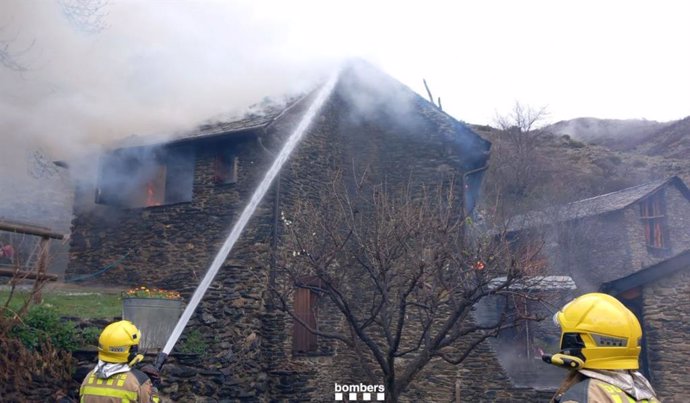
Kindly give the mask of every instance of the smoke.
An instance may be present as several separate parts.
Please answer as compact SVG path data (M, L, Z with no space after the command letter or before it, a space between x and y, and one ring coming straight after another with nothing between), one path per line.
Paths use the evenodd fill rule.
M261 10L247 3L209 2L142 2L55 0L7 0L0 5L0 186L4 190L0 199L0 219L20 220L62 229L69 229L73 182L93 184L98 172L99 152L133 135L152 137L162 141L181 132L192 130L209 119L220 120L243 114L251 105L264 102L267 97L284 97L311 89L340 59L332 52L318 52L289 36L287 21L264 15ZM51 164L52 160L66 160L71 168L66 170Z
M71 2L10 1L3 3L1 39L11 38L11 48L22 49L31 43L31 50L22 54L19 61L28 69L22 72L0 67L3 97L0 101L0 127L5 141L12 141L23 147L33 145L42 147L59 159L70 159L131 135L169 134L190 129L209 118L241 113L243 109L268 97L301 92L310 87L334 62L334 58L313 54L299 54L282 36L286 31L279 26L267 25L255 11L242 4L211 3L118 2L100 3L102 30L87 33L67 17L65 6Z

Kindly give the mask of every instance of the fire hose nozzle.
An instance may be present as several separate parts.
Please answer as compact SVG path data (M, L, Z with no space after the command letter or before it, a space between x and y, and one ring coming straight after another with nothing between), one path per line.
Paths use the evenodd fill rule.
M160 371L165 362L167 358L168 354L164 353L165 352L160 352L157 356L153 364L156 369Z
M543 355L542 360L547 363L571 369L581 369L584 365L584 361L578 357L573 356L559 353L560 354L548 355Z
M142 354L138 354L127 364L131 367L132 367L140 362L144 359L144 355Z

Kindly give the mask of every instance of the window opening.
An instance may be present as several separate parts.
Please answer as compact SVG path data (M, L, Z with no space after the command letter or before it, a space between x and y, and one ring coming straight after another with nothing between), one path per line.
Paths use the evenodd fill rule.
M641 218L644 225L645 241L649 252L655 255L664 255L669 249L669 235L667 226L666 207L664 201L664 195L663 191L659 191L643 200L640 204L641 212Z
M221 152L216 157L214 163L214 178L217 184L233 184L238 182L238 170L239 160L237 156L232 153L226 152Z
M96 203L131 208L150 207L191 201L193 193L194 169L194 156L192 148L145 148L141 147L115 150L102 157L96 193Z

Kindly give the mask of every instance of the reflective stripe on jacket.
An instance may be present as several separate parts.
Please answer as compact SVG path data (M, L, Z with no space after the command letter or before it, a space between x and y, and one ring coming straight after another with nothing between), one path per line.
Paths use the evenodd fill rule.
M80 403L158 403L160 400L158 395L147 375L137 369L132 369L131 371L115 374L106 379L98 378L93 370L86 376L80 388Z
M567 390L556 400L560 403L660 403L657 399L653 398L640 400L635 399L618 387L600 380L588 378L581 382L577 383Z

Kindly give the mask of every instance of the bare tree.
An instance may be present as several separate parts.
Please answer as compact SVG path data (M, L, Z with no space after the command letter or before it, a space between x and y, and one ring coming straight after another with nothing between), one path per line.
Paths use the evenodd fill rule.
M516 102L510 112L506 115L496 115L495 122L498 128L504 132L511 142L521 153L535 148L544 132L541 127L545 122L548 115L547 107L535 108Z
M539 147L546 134L542 128L548 115L545 108L535 109L516 102L512 110L506 115L496 116L495 123L500 132L492 145L492 163L489 169L486 181L489 186L487 192L490 196L489 200L493 200L488 207L492 216L496 217L499 223L504 222L510 216L547 205L551 203L548 199L551 194L543 186L546 182L548 175L553 169L550 162L542 153Z
M74 28L85 33L95 34L100 32L107 27L105 21L107 16L108 0L57 0L65 17Z
M510 286L541 269L533 264L539 249L514 251L499 233L473 239L465 235L465 227L472 224L461 212L460 193L453 178L435 187L408 185L397 191L369 183L365 178L349 184L336 172L330 184L316 199L299 200L284 216L285 235L281 251L278 279L273 287L273 295L281 309L288 313L296 323L323 339L341 343L357 354L362 371L368 375L374 384L384 383L387 401L395 402L432 359L439 358L451 364L460 364L485 339L524 320L537 319L523 316L507 303L501 311L492 313L492 320L478 320L472 313L479 303L488 298L522 299L531 298ZM328 329L311 320L293 307L295 292L305 289L332 306L341 323L340 328Z
M85 33L94 34L99 33L106 28L106 18L108 14L108 0L56 0L64 16L74 29ZM12 71L23 73L30 70L30 63L26 59L34 47L37 41L33 40L24 47L18 39L18 33L13 34L7 31L7 27L3 25L0 29L0 65Z
M6 27L0 27L0 36L7 38L1 38L0 39L0 65L10 70L17 72L25 72L29 70L28 64L24 59L25 55L34 47L35 41L30 42L27 46L20 48L17 47L17 34L11 37L7 37Z

